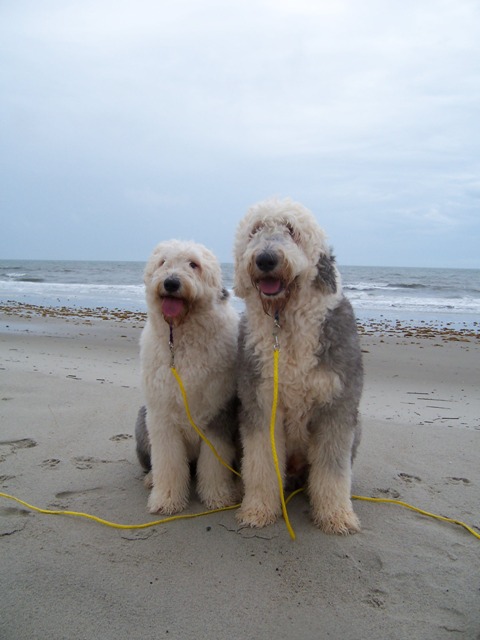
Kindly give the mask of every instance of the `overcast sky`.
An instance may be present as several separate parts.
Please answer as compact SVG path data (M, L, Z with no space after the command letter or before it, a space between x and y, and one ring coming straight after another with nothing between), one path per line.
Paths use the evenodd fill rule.
M476 0L165 0L5 0L0 2L0 205L1 209L0 258L145 260L157 241L173 237L196 240L209 246L222 261L231 261L234 229L249 205L268 196L289 196L311 209L327 234L341 265L480 267L480 3Z

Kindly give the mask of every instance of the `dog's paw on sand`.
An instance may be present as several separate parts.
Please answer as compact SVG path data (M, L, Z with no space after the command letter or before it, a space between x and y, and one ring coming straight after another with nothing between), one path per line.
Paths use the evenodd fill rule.
M329 534L346 535L359 532L360 530L360 521L352 509L340 509L332 514L326 514L322 512L312 510L312 518L315 525L321 529L324 533Z
M242 525L257 528L261 528L267 526L276 522L280 514L280 509L277 511L273 511L267 508L262 504L252 504L248 505L242 506L236 514L237 521Z
M151 514L173 515L182 511L186 508L188 500L182 496L165 495L162 491L152 489L151 493L148 500L148 509Z
M233 492L206 497L201 495L201 500L205 507L210 510L219 509L232 506L236 504L238 500L238 495Z

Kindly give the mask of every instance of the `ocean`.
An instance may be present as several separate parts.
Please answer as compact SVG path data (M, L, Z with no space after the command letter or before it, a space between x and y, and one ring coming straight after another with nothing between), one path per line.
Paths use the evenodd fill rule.
M359 320L375 320L449 323L454 326L478 327L480 320L480 270L448 269L340 266L345 294L351 301ZM46 306L78 308L102 308L135 311L145 311L143 279L144 262L0 260L0 303L5 305L10 302ZM225 286L231 290L233 285L233 264L222 264ZM240 311L243 306L242 300L234 298L234 303Z

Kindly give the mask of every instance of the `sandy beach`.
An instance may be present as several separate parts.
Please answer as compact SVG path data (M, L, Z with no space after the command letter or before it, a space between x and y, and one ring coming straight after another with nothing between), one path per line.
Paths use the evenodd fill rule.
M480 541L461 527L428 518L395 505L354 501L363 532L349 537L331 537L320 532L310 523L306 499L300 494L289 504L289 514L297 539L291 541L283 521L262 530L240 529L232 511L135 530L117 530L79 518L38 514L0 497L0 639L113 639L291 639L480 639ZM87 512L118 523L143 523L155 519L146 510L147 495L134 449L133 430L137 410L141 402L138 341L145 317L132 313L8 307L0 308L0 490L40 507ZM362 406L363 438L354 468L354 495L399 499L431 512L464 521L480 533L480 332L476 330L389 325L371 321L360 326L366 376ZM189 512L203 510L193 494Z

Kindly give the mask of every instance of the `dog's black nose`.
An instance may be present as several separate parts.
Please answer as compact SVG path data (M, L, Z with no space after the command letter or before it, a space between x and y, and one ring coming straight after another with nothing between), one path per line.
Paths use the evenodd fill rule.
M165 279L164 283L164 287L167 293L174 293L178 291L180 289L181 283L181 282L178 277L174 276L170 276Z
M261 271L265 272L269 272L273 270L277 266L278 262L278 257L274 252L270 251L263 251L257 256L255 261L257 266Z

